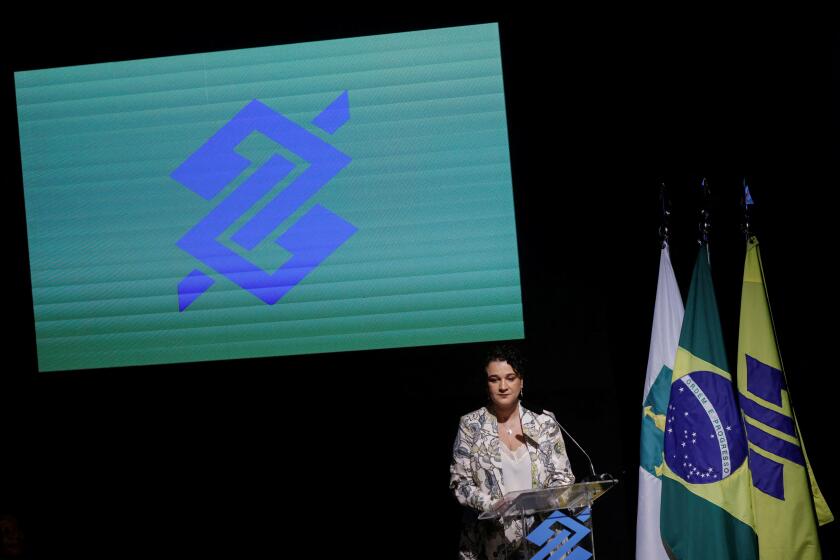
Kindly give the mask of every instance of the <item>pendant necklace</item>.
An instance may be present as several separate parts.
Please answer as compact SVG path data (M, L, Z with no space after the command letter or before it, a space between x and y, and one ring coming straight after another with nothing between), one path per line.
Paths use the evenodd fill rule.
M508 425L506 425L504 426L509 436L512 436L512 430L510 426Z

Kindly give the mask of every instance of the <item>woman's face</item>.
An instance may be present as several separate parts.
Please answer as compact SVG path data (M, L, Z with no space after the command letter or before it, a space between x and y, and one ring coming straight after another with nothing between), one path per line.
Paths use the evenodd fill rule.
M493 361L488 364L486 369L487 377L487 386L491 401L496 406L502 408L508 408L516 404L519 395L522 388L522 379L506 361Z

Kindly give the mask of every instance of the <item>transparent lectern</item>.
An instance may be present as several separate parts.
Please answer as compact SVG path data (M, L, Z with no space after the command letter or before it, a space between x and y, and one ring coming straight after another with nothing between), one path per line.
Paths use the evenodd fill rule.
M615 479L601 481L583 482L565 486L535 490L526 490L508 493L491 510L480 515L479 520L497 519L504 526L514 523L520 523L524 537L517 542L509 542L506 558L510 560L530 559L535 560L584 560L595 557L592 514L592 505L594 501L617 483Z

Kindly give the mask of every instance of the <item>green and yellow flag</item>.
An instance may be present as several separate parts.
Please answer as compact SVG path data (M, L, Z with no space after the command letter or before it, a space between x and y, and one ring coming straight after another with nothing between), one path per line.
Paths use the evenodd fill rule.
M749 462L752 475L751 495L761 560L812 560L822 558L816 528L833 520L833 516L819 489L812 473L790 401L784 372L777 347L761 264L758 242L753 236L748 242L743 281L737 367L738 385L749 445Z
M691 283L674 366L666 415L660 520L661 536L670 556L682 560L753 560L758 558L757 538L754 529L750 492L750 474L747 461L747 441L727 363L706 245L699 252Z

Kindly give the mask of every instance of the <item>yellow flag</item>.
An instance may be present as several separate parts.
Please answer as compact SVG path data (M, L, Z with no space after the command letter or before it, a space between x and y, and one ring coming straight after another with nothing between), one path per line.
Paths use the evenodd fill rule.
M797 422L790 402L785 375L779 355L764 280L757 239L753 237L748 241L742 292L737 371L739 396L749 442L749 461L752 483L752 504L761 560L821 559L817 527L833 520L833 516L818 487L809 464Z

